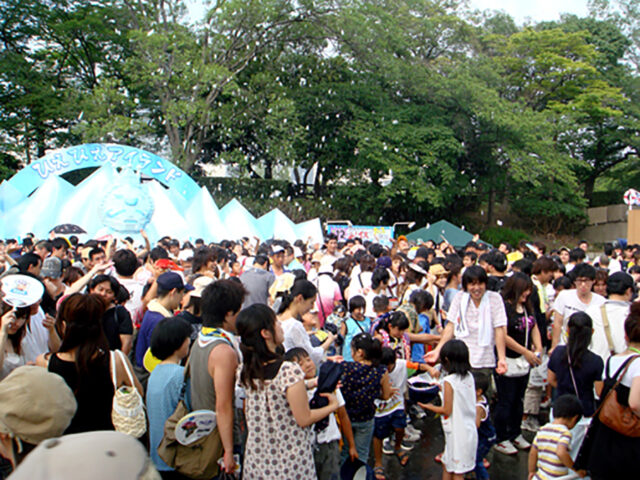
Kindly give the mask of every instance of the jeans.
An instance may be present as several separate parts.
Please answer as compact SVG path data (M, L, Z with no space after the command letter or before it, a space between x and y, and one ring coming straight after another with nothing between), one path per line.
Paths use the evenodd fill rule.
M368 463L370 449L373 437L374 427L374 419L362 422L351 422L355 444L359 459L365 463ZM341 465L348 458L348 442L344 442L341 457Z
M495 379L498 396L498 401L495 410L494 424L498 443L508 440L514 440L522 432L520 427L523 414L523 399L528 383L529 374L518 377L509 377L495 374Z

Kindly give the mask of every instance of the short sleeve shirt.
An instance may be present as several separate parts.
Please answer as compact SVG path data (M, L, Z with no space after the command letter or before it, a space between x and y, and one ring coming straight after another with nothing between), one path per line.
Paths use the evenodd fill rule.
M538 453L537 472L533 479L540 480L550 480L559 478L567 475L568 469L561 461L557 455L557 449L560 445L564 445L569 451L572 436L570 431L565 425L549 423L542 427L534 439L533 446L537 449Z
M345 400L346 409L350 419L353 422L362 422L370 420L374 417L376 407L374 401L382 394L381 381L386 370L384 366L375 366L367 365L356 362L344 362L341 380L342 384L342 393Z

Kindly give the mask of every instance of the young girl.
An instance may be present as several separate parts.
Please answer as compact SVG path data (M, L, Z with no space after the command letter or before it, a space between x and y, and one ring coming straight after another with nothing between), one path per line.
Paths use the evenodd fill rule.
M241 375L241 381L246 390L246 401L245 406L248 434L245 450L244 477L280 480L298 479L313 480L317 478L314 464L313 453L310 447L308 427L337 410L338 402L335 394L323 394L329 401L328 406L311 410L309 406L303 371L296 363L284 361L280 352L284 337L281 324L269 307L262 304L254 304L239 313L235 327L242 339L241 348L244 360Z
M485 395L489 387L490 381L490 377L480 372L474 372L473 375L475 383L476 395L476 424L478 431L478 441L475 472L476 480L488 480L489 477L485 463L485 456L496 442L496 432L489 415L489 403Z
M349 315L341 325L340 333L344 339L344 345L342 354L345 361L351 361L354 359L351 356L352 351L350 347L353 339L356 335L370 331L371 322L364 314L366 302L363 296L358 295L351 298L348 303Z
M476 394L473 376L470 372L469 353L467 346L461 340L453 339L444 344L440 353L440 357L443 369L447 374L442 380L443 392L443 399L442 406L418 403L423 408L442 415L442 424L445 436L445 449L442 457L443 471L443 480L462 480L464 474L474 469L476 464L476 454L478 438L476 424ZM438 376L433 367L429 367L428 371L433 376Z
M352 360L343 362L342 385L341 389L344 399L347 412L351 421L356 450L360 459L365 462L369 457L369 451L373 436L374 422L374 415L376 410L375 399L388 400L393 394L387 369L379 364L382 353L381 342L367 333L358 333L350 343ZM343 459L347 457L346 444L342 454Z
M382 342L383 347L388 347L392 349L398 359L411 360L411 352L409 339L407 333L409 326L409 322L405 314L395 310L377 331L377 336Z

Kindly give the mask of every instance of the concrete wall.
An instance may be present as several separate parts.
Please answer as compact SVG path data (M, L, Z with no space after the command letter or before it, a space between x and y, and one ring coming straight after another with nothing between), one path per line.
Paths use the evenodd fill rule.
M614 241L618 238L626 238L628 226L627 217L628 207L623 204L600 207L590 208L586 210L589 218L589 224L579 235L580 238L584 238L591 243L601 243Z

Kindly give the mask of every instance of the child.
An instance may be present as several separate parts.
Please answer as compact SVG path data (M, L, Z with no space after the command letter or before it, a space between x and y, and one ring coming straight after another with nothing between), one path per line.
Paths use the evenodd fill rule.
M431 330L430 325L431 321L429 313L433 306L434 302L432 295L428 292L424 290L416 290L411 295L409 301L415 308L418 315L418 322L420 329L420 333L427 334L431 334ZM412 343L411 356L412 361L417 362L424 362L423 358L425 354L425 349L424 344L413 341ZM439 335L433 335L433 342L437 343L439 340Z
M373 435L374 417L376 409L375 400L379 398L386 400L390 399L393 394L387 369L379 364L382 352L382 347L380 341L371 337L368 333L361 333L352 338L351 345L351 355L354 361L344 361L343 366L343 372L341 377L342 385L341 389L345 402L346 409L350 419L354 435L354 442L359 458L365 463L369 457L369 451ZM343 448L342 459L346 459L346 452Z
M328 426L315 434L315 439L312 443L315 466L318 480L331 480L339 477L340 469L340 449L341 431L351 446L348 452L352 460L358 457L349 418L345 408L345 403L339 388L335 392L339 406L336 412L339 420L339 427L334 415L330 415ZM297 363L305 374L305 382L308 388L307 393L309 401L314 397L317 382L315 365L305 350L301 348L292 348L285 353L285 360Z
M475 470L476 480L486 480L490 478L484 463L485 456L496 442L496 433L489 416L489 405L485 394L489 387L489 377L483 373L477 372L473 372L476 394L476 426L478 430L478 443L476 457L476 465Z
M423 408L442 415L442 425L445 436L445 448L442 456L443 474L443 480L462 480L464 474L475 469L478 438L476 423L476 394L473 376L470 372L469 353L467 346L461 340L453 339L445 343L440 353L440 358L443 370L448 374L442 379L443 400L441 407L431 404L417 403ZM433 367L428 367L427 371L433 376L437 376Z
M175 473L158 455L157 449L162 439L166 420L174 411L179 401L184 379L184 367L180 366L180 362L188 355L192 328L188 321L178 317L170 317L160 321L154 329L151 338L150 346L152 354L162 362L153 369L148 380L146 397L147 411L149 422L149 432L150 456L155 466L164 478L172 478Z
M406 360L411 359L411 352L409 339L407 333L409 326L409 322L405 314L399 311L396 311L391 313L387 321L382 324L377 332L377 336L382 342L383 347L388 347L393 350L397 358Z
M370 326L370 319L366 318L364 314L366 303L365 298L360 295L356 295L349 300L348 308L349 310L349 315L344 321L341 326L340 333L344 339L344 345L342 354L345 361L353 361L350 348L352 340L357 334L369 332Z
M529 454L529 480L545 480L567 476L569 468L573 469L573 461L570 455L571 430L578 422L582 415L582 405L579 399L574 395L566 394L558 397L553 404L553 422L548 423L541 428L535 438ZM579 476L584 477L585 472L579 471Z
M396 354L393 349L386 347L382 349L381 364L386 367L393 391L393 396L388 400L375 400L376 407L373 442L375 462L374 473L377 479L383 480L385 478L384 469L382 464L383 440L395 432L395 446L394 451L401 465L405 466L409 459L408 453L413 447L403 441L407 424L405 410L404 397L407 386L408 368L426 371L427 364L419 364L396 358Z

